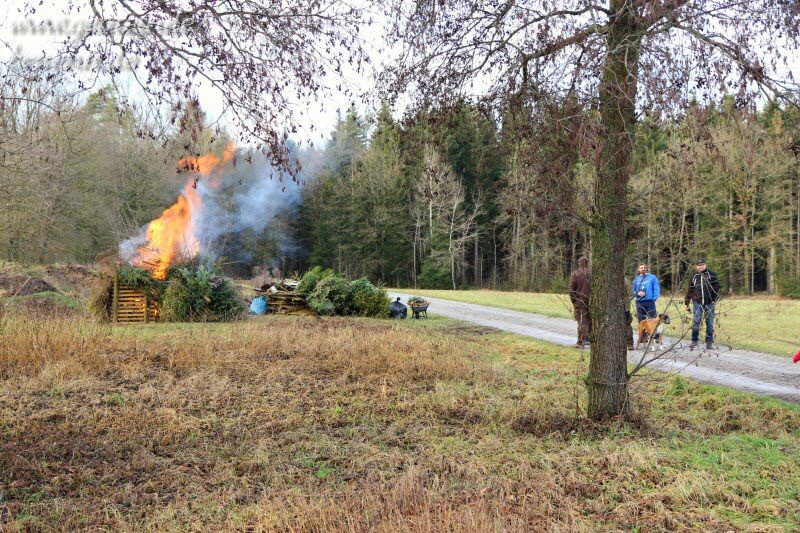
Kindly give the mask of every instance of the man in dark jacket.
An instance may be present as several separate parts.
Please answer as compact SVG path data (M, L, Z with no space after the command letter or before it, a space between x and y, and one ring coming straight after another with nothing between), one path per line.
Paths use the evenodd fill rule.
M690 346L693 350L698 344L700 326L704 315L706 324L706 343L707 349L713 349L713 343L715 304L720 294L720 285L717 275L707 268L704 259L697 259L696 264L696 272L692 277L684 301L688 313L689 303L693 303L692 337Z
M581 256L578 261L578 268L571 273L569 284L569 295L574 308L574 317L578 324L578 339L574 347L582 348L590 342L591 328L591 321L589 311L589 299L591 279L591 272L588 267L588 258Z

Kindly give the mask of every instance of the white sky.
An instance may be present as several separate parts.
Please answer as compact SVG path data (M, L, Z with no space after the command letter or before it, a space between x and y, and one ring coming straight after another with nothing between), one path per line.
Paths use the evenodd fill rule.
M8 57L11 53L32 60L51 55L58 50L65 35L57 30L52 34L27 30L31 25L51 20L55 25L68 21L66 28L73 28L88 20L85 7L81 10L73 9L68 17L64 15L71 0L54 0L39 7L35 16L27 19L20 13L19 1L9 0L0 0L0 38L5 44L0 50L0 57ZM304 143L310 140L318 147L335 126L338 110L343 113L351 105L351 100L344 94L335 90L336 85L340 83L346 84L354 95L369 91L373 85L373 75L370 71L360 74L351 71L345 74L344 79L329 79L328 87L334 87L326 94L319 95L317 100L309 102L297 102L296 106L301 112L298 116L299 133L294 138ZM196 94L210 123L217 121L235 137L239 137L233 124L224 117L221 94L207 82L197 82ZM143 92L130 73L123 73L118 79L118 85L133 102L143 103ZM362 102L355 102L361 114L369 111ZM378 60L377 44L369 50L373 55L373 61ZM83 77L84 81L94 79L87 74ZM83 0L73 0L79 5ZM246 138L237 141L247 142Z
M64 35L26 32L20 33L14 31L15 26L23 24L27 26L49 20L57 24L68 20L72 26L87 20L85 3L83 9L73 8L68 18L64 14L69 3L79 6L86 0L53 0L40 6L32 20L26 20L20 12L19 0L0 0L0 39L11 49L0 47L0 56L15 53L27 58L39 58L43 53L49 55L57 50ZM311 141L318 147L335 125L338 111L344 112L351 104L350 97L334 89L340 83L346 84L354 96L373 89L374 71L368 70L360 74L351 71L345 73L344 80L330 78L327 85L332 89L326 93L318 95L315 101L296 103L299 132L294 138L299 141ZM242 145L248 141L237 134L235 127L222 116L223 108L221 95L206 82L197 82L196 93L210 122L219 121ZM362 41L370 55L373 64L379 69L382 61L389 61L392 55L378 49L381 45L381 28L384 24L380 12L372 12L372 17L376 22L370 28L361 28ZM133 101L142 102L142 92L130 74L123 74L119 80L122 88ZM800 58L794 58L789 67L794 73L799 73ZM355 102L360 113L371 111L364 102ZM401 100L395 114L399 113L409 100ZM475 87L472 92L480 92L481 80L476 80ZM353 0L369 6L368 0Z

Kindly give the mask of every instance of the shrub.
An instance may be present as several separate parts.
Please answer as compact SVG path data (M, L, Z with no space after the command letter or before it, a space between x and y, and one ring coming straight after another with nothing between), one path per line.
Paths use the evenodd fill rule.
M379 318L388 318L389 314L389 299L384 290L379 290L372 293L359 292L355 294L353 302L356 314L363 316Z
M388 317L389 300L385 290L375 286L366 278L350 281L328 269L324 270L320 267L315 267L304 275L298 290L306 294L306 302L309 308L321 315L355 315L375 317Z
M784 274L784 275L778 277L778 291L781 296L794 299L800 299L800 277L793 276Z
M320 314L330 314L345 315L352 314L351 293L350 283L345 279L337 275L333 274L318 281L308 297L308 305L315 311Z
M182 279L174 278L169 281L160 301L160 318L164 321L170 322L189 321L192 310L191 302L192 296Z
M325 298L318 298L312 295L308 297L307 302L308 307L320 315L326 316L330 316L335 314L335 307L333 303L329 300Z
M244 304L239 298L232 284L220 274L218 269L193 262L171 266L167 273L167 287L162 298L162 319L168 321L182 321L186 320L205 321L232 320L241 315L245 309Z
M389 312L389 298L385 291L381 288L374 286L367 278L362 278L351 282L352 302L354 313L363 316L386 318Z
M299 293L310 294L315 289L318 282L323 279L333 276L335 272L331 269L324 269L320 266L316 266L311 269L303 276L297 289Z

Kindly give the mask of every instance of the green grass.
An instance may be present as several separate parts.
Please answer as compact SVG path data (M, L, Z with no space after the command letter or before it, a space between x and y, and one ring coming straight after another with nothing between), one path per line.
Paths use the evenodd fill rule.
M800 348L800 301L783 299L748 297L723 298L717 305L716 342L721 345L784 356L793 356ZM401 292L503 308L561 318L572 319L572 308L568 296L559 294L512 292L481 290L465 291L392 289ZM673 322L667 329L670 335L680 337L685 333L688 340L691 317L684 309L681 297L674 300L667 311ZM661 297L658 305L659 311L663 311L668 302L667 298ZM704 324L701 328L701 341L704 334Z

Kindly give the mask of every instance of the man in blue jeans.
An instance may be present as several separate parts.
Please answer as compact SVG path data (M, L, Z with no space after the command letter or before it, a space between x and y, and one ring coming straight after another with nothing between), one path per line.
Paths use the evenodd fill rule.
M648 266L644 263L639 263L637 270L637 276L633 279L632 286L632 293L636 298L636 312L638 321L657 317L656 305L656 301L660 295L660 285L656 276L648 272Z
M698 259L695 264L696 272L692 277L684 301L688 313L689 303L693 303L692 338L690 348L694 349L698 346L700 325L705 315L706 333L705 339L707 349L713 349L715 304L720 294L720 283L716 274L707 268L704 259Z

